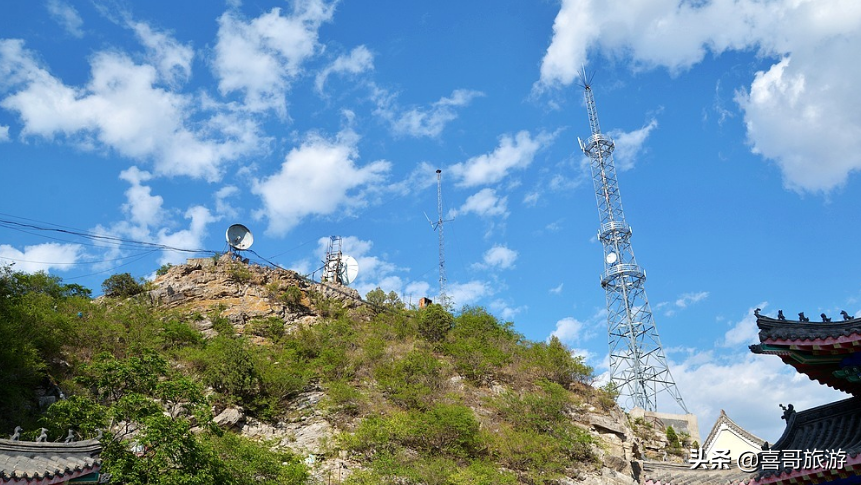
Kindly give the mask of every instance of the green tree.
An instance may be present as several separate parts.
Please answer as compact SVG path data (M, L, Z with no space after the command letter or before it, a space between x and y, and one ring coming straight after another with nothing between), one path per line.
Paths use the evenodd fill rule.
M101 285L104 295L110 297L119 297L126 298L143 292L144 288L141 282L132 277L129 273L122 273L120 274L115 274L106 279Z
M454 324L454 317L440 305L432 304L420 311L418 319L418 331L421 337L431 342L438 342L444 339Z

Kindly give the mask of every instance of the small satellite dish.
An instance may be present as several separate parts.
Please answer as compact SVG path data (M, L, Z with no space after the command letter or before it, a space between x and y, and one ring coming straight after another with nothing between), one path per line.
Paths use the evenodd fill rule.
M237 250L248 250L252 245L254 240L253 235L248 228L241 224L233 224L226 230L226 240L230 247Z
M352 256L342 256L340 259L340 264L338 264L338 260L331 260L326 269L326 274L334 276L334 280L344 285L348 285L353 282L358 274L358 270L359 270L357 261ZM338 265L337 268L334 266Z
M608 265L609 264L614 264L617 260L617 255L615 252L611 252L609 253L608 253L605 259Z
M341 261L341 268L340 274L341 280L343 284L348 285L354 281L358 274L359 269L357 261L353 257L349 256L344 256Z

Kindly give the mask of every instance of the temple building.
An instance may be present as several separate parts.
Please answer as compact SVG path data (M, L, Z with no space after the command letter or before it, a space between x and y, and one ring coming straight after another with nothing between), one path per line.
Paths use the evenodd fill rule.
M733 461L737 461L739 456L746 452L759 452L766 441L747 431L728 417L724 410L721 410L720 414L709 434L702 446L704 456L712 456L716 450L729 450L729 458Z
M763 451L755 484L823 484L842 485L861 484L861 318L854 318L843 311L841 321L833 322L824 314L820 315L822 322L812 322L800 312L798 321L787 320L780 311L777 319L762 315L756 310L760 344L750 346L753 353L778 356L783 362L824 385L851 394L850 398L802 411L796 411L791 404L785 407L783 417L786 421L786 429L778 441ZM779 458L777 465L769 462L766 468L762 460L775 456Z
M822 313L820 322L812 322L800 312L798 320L787 320L780 310L776 318L761 315L758 308L756 314L760 343L750 346L751 351L757 354L778 356L781 360L809 378L829 387L848 393L853 397L801 411L796 411L791 403L782 407L786 427L782 435L774 444L764 443L756 453L756 463L750 472L744 471L734 456L726 470L721 466L712 468L713 463L704 463L698 468L694 459L683 465L654 462L644 462L640 481L646 485L691 485L704 484L745 485L861 485L861 320L841 311L842 319L835 322ZM729 445L711 443L719 438L721 423L731 433L726 437L752 443L759 439L740 428L734 429L732 422L723 412L703 446L703 457L711 457L705 450L730 449Z
M0 439L0 485L76 485L108 483L108 475L101 473L101 464L100 453L102 449L100 442L95 439L74 442L70 438L65 442L46 442L44 429L38 441L22 441L18 439L20 428L17 428L11 439Z

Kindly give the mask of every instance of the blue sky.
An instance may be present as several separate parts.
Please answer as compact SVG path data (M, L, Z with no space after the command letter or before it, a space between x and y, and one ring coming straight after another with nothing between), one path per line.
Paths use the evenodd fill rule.
M355 287L363 294L377 286L399 292L407 302L437 294L437 238L423 215L436 216L436 168L442 169L445 228L448 289L457 305L483 305L533 340L556 334L604 373L607 349L597 212L587 165L575 138L589 136L588 119L575 72L584 64L591 73L602 130L615 138L618 177L635 255L648 274L647 292L671 367L685 401L706 433L721 409L746 428L773 443L783 430L778 403L792 402L800 410L841 396L791 372L775 358L750 355L746 346L757 341L751 310L838 314L841 309L861 314L861 263L852 244L861 237L857 216L861 134L858 49L861 45L861 5L854 1L628 0L373 2L305 0L146 2L49 0L9 4L0 17L0 158L4 168L1 218L193 249L224 250L224 229L239 221L255 232L254 251L279 264L308 274L319 268L328 235L340 235L361 268ZM0 226L0 261L25 271L45 270L96 290L111 273L124 272L147 278L163 263L182 263L187 253L99 245L69 235L14 229Z

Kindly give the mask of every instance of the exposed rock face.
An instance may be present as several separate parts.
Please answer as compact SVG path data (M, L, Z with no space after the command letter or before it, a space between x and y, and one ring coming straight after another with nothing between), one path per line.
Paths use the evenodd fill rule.
M314 283L292 271L247 264L232 258L229 254L218 258L190 259L186 265L173 266L155 280L148 297L160 307L177 310L190 318L205 336L216 336L218 323L214 316L226 318L236 333L249 335L251 343L257 340L246 330L253 321L276 318L284 322L285 330L301 325L315 325L327 311L327 300L333 300L350 309L363 304L357 291L340 285ZM273 447L290 449L304 458L318 484L339 482L361 467L360 463L350 461L346 455L334 456L338 437L345 423L331 419L320 404L326 393L318 388L296 396L282 419L276 422L264 422L247 415L241 407L229 407L216 413L214 421L223 428L232 430L252 439L269 442ZM605 410L586 404L569 410L569 417L601 442L595 449L601 464L600 470L558 480L559 485L589 484L594 485L634 485L638 483L643 445L632 429L625 414L617 407ZM493 381L480 390L490 396L506 392L506 386ZM454 376L447 382L452 393L465 392L466 387L462 377Z
M331 283L315 283L302 277L293 271L244 263L226 254L219 258L203 258L189 259L187 264L170 267L166 273L156 278L149 296L153 303L165 308L180 308L190 314L197 313L200 317L195 323L205 336L214 336L213 324L209 317L215 312L228 319L238 333L243 333L246 325L251 321L275 317L284 321L286 325L313 324L320 311L316 303L325 299L336 300L346 307L352 308L362 304L360 296L355 289Z

